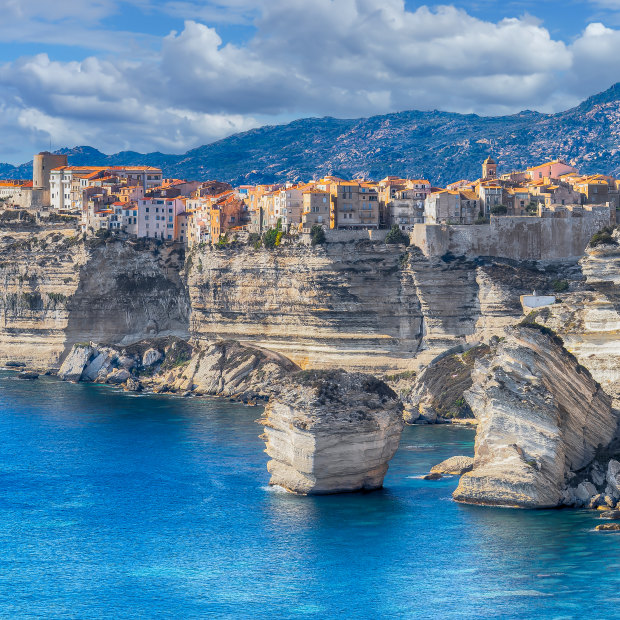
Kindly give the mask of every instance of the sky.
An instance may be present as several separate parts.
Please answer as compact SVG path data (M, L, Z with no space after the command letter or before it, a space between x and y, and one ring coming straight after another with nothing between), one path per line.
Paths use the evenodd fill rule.
M39 150L89 144L107 153L129 150L178 153L250 128L311 116L362 117L410 109L439 110L486 115L510 114L526 109L548 112L563 111L620 80L620 0L505 0L464 0L445 5L399 0L0 0L0 162L23 163Z

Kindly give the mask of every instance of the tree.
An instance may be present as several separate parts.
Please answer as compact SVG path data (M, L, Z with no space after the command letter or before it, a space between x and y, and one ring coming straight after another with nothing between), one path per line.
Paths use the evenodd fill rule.
M311 234L311 245L313 246L323 244L326 242L326 237L324 232L323 227L317 225L313 225L310 232Z
M401 230L398 225L393 225L389 232L387 234L385 240L385 244L403 244L407 246L409 245L410 241L409 237L403 232Z
M496 205L492 207L491 206L490 213L494 215L504 215L506 214L508 210L506 206L504 205Z

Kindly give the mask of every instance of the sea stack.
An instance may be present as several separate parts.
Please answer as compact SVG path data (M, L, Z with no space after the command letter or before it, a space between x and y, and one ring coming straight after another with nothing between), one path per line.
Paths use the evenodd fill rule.
M402 406L395 392L383 382L370 375L337 370L333 371L303 371L292 374L283 383L267 405L261 422L265 427L266 452L271 458L267 467L271 475L270 484L280 486L291 492L304 495L341 493L381 488L390 461L398 446L403 427Z
M506 329L505 336L494 343L492 354L477 360L473 374L473 385L464 395L478 421L473 470L463 475L453 495L456 500L467 503L535 508L553 507L564 503L567 484L576 472L589 464L600 447L605 448L614 437L617 421L611 407L611 399L589 373L563 345L562 340L545 327L532 323Z

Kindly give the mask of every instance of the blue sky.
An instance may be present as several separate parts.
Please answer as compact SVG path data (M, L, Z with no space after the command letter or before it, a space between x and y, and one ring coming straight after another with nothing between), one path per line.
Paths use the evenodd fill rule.
M89 144L107 152L127 150L178 152L260 125L278 123L305 116L359 117L408 109L435 109L488 115L512 113L528 108L548 112L566 109L620 80L620 0L508 1L477 0L438 4L396 0L119 0L0 0L3 18L0 29L0 161L20 163L42 148Z

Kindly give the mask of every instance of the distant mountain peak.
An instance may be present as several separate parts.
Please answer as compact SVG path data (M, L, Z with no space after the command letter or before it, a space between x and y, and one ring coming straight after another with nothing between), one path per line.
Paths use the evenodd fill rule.
M202 180L215 179L235 184L252 183L273 183L317 178L334 171L340 176L354 177L359 174L377 179L392 175L414 178L427 178L437 186L462 178L478 178L482 162L492 150L500 172L519 169L550 159L561 158L572 162L585 173L598 172L620 175L620 157L616 137L620 132L620 118L613 103L620 105L620 82L571 109L554 114L544 114L528 110L508 116L485 117L472 114L412 110L355 119L327 117L298 119L287 124L262 126L193 149L181 155L127 151L107 155L88 145L59 149L56 153L67 154L72 165L149 165L161 167L166 177ZM32 178L32 162L19 166L0 164L0 178Z

